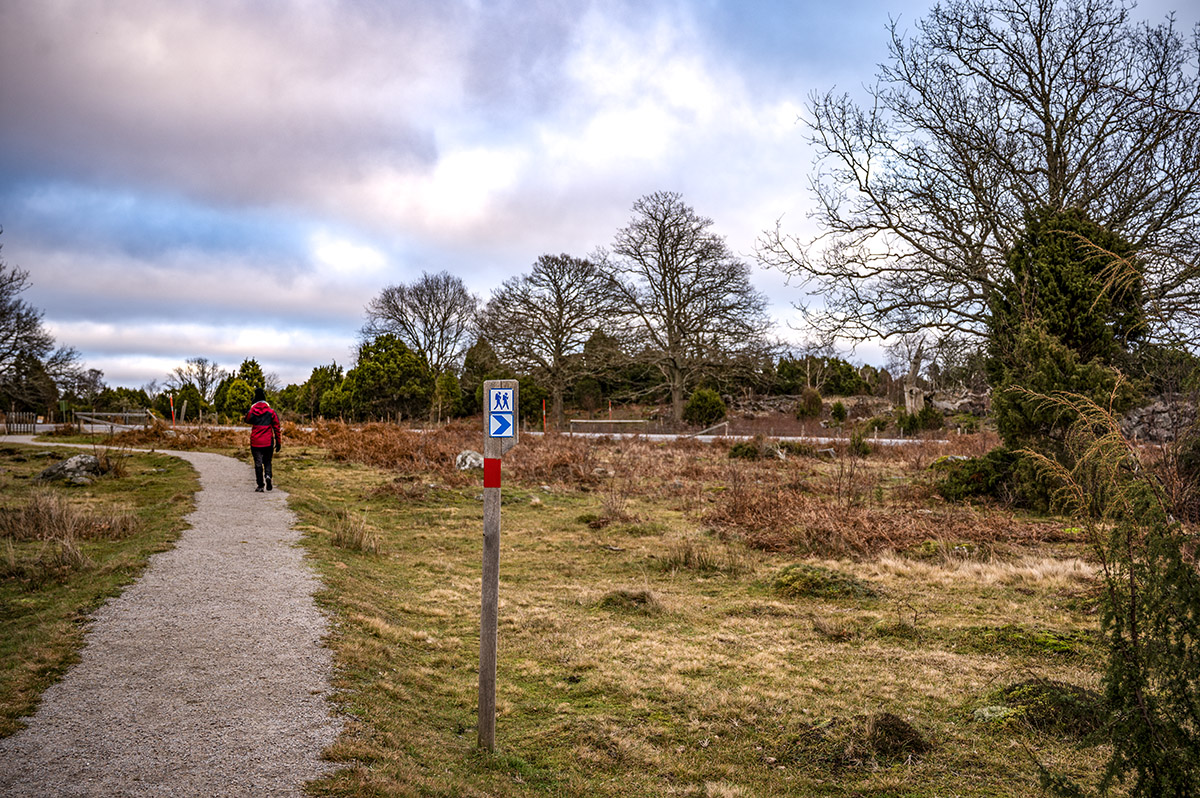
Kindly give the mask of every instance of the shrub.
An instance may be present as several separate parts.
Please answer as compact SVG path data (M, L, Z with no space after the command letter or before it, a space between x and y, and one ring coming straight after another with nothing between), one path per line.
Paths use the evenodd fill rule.
M801 394L796 411L797 419L816 418L820 417L822 410L822 403L821 394L815 388L807 387Z
M830 415L832 420L839 425L844 423L847 418L847 411L845 405L839 400L832 405Z
M916 416L918 425L921 430L933 430L942 429L944 422L944 418L941 412L939 411L930 404L925 404Z
M809 457L814 458L818 457L816 447L808 443L796 441L781 441L778 448L787 455L798 457Z
M948 418L946 426L961 429L963 433L969 434L978 432L981 428L981 423L979 418L968 413L958 413Z
M728 457L732 459L758 460L778 458L779 450L774 443L769 442L761 436L756 436L752 441L740 441L731 446Z
M920 431L920 424L919 417L914 414L910 414L904 409L899 409L896 414L896 425L899 431L904 435L914 435Z
M1037 453L1028 457L1059 484L1058 498L1085 531L1102 566L1103 580L1101 629L1108 645L1108 662L1103 680L1105 699L1111 711L1109 730L1112 752L1099 788L1105 792L1118 780L1134 797L1200 795L1200 690L1200 556L1195 537L1172 516L1169 503L1155 477L1138 461L1138 450L1123 436L1117 415L1082 396L1060 396L1050 401L1059 412L1074 418L1065 437L1061 460ZM1063 776L1043 772L1043 782L1062 794L1081 794L1081 788Z
M945 471L934 487L942 497L950 501L963 501L970 498L985 497L1001 499L1013 496L1013 481L1018 455L1001 446L980 457L956 461L945 461L938 465Z
M648 589L616 589L606 593L597 603L598 607L611 610L635 611L650 614L658 614L665 610L658 595Z
M848 768L863 768L875 770L890 764L908 762L932 750L932 746L917 729L899 716L886 712L833 719L802 728L794 744L805 761L818 763L825 770Z
M708 427L724 418L727 412L726 405L717 392L710 389L700 389L693 392L683 411L683 419L686 423L697 426Z
M1107 719L1107 713L1102 696L1097 692L1066 683L1035 679L1018 683L1001 689L995 694L999 703L1014 710L1009 716L1040 732L1085 739L1102 729Z
M891 422L890 418L886 416L876 416L862 423L862 429L865 435L877 432L882 432L886 430Z

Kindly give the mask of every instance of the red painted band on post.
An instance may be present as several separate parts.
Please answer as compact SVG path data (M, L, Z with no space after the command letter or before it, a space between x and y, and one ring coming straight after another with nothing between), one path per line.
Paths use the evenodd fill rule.
M497 458L485 458L484 463L484 488L501 488L501 459Z

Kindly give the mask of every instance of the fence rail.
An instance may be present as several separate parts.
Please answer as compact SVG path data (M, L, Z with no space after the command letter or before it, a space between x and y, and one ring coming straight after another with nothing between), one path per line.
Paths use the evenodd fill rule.
M110 432L116 429L126 430L146 427L151 424L153 418L149 410L139 410L114 413L86 412L76 411L75 418L81 429L84 424L89 424L95 426L106 426L110 428Z
M574 435L576 425L583 425L585 429L592 427L591 432L614 432L622 427L619 425L641 425L644 429L648 422L643 419L569 419L569 432ZM617 428L613 430L594 429L596 427L609 426L612 425Z

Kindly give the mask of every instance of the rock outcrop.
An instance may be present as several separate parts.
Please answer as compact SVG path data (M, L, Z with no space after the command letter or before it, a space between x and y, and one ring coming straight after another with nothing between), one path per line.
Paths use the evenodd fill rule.
M42 471L36 479L40 481L60 481L73 485L90 485L103 473L100 461L97 457L89 454L79 454L49 467Z
M1141 442L1160 443L1175 441L1189 432L1197 422L1197 408L1192 398L1181 394L1169 394L1157 397L1148 404L1128 412L1122 422L1123 431L1130 438Z

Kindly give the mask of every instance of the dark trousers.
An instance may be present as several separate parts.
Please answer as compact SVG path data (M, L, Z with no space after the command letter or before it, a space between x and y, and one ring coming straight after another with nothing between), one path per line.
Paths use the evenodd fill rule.
M257 487L264 487L264 474L267 479L272 479L272 468L273 446L259 447L251 446L254 464Z

